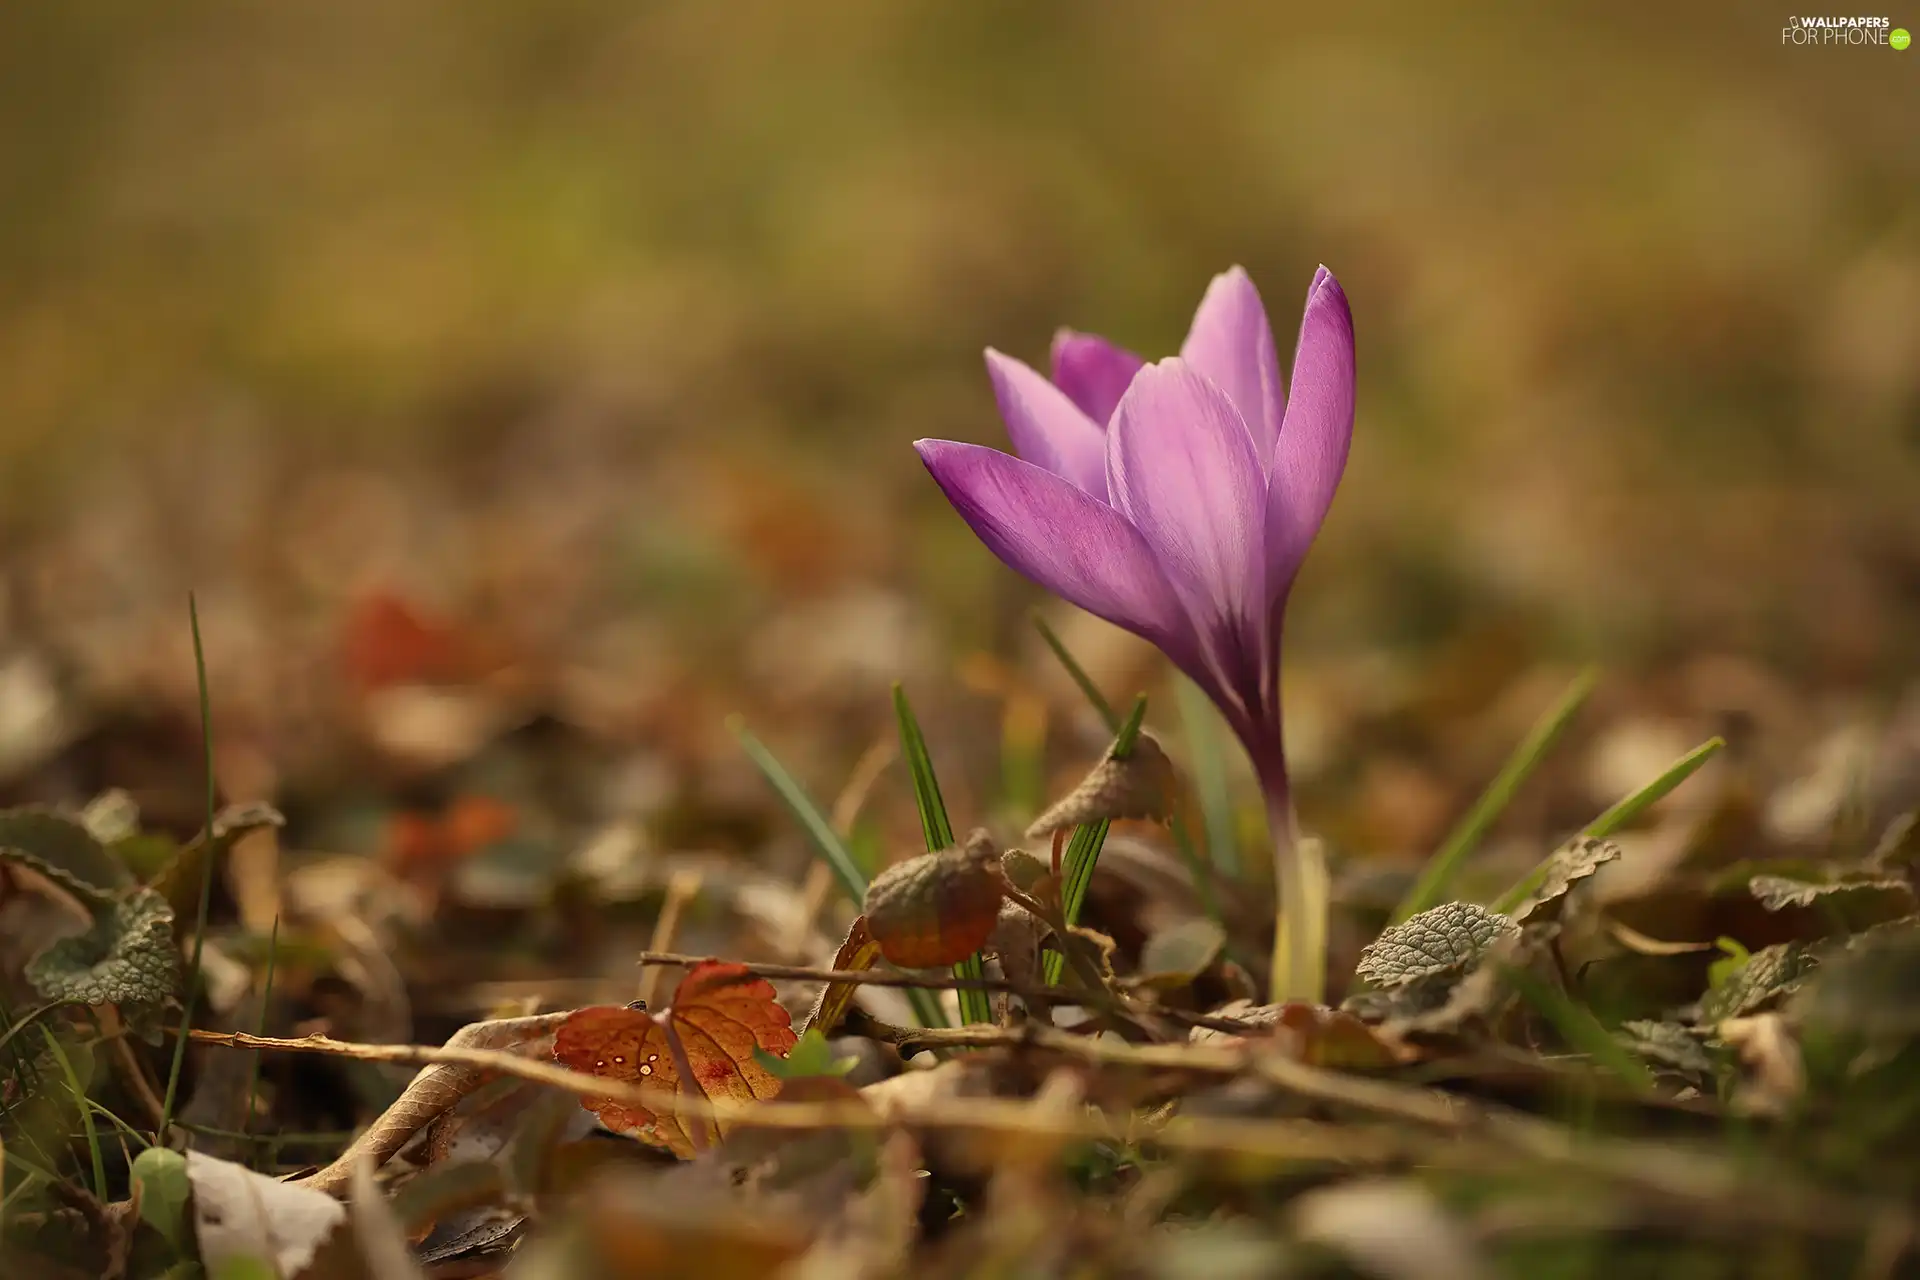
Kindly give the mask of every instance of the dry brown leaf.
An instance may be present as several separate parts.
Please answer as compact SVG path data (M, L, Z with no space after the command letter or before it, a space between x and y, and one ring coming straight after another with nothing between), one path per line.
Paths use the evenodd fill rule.
M1142 729L1129 755L1119 759L1110 752L1068 795L1044 812L1028 829L1028 837L1037 839L1077 826L1105 820L1136 819L1163 822L1171 817L1178 792L1178 776L1171 761L1152 735Z

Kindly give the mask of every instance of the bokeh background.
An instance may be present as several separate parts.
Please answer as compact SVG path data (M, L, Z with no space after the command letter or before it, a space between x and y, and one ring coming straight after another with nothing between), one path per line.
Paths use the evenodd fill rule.
M300 820L302 794L534 788L525 765L430 783L506 732L546 733L533 757L594 754L593 794L545 802L561 819L651 812L659 839L747 847L780 823L727 825L765 795L723 725L738 710L825 796L888 723L887 686L904 679L950 760L957 807L984 809L1000 777L993 730L1097 742L1025 622L1038 597L971 540L908 448L922 435L1002 442L979 352L990 344L1039 363L1057 324L1099 331L1152 355L1174 351L1210 275L1241 262L1264 291L1286 348L1314 266L1336 270L1356 310L1362 391L1352 466L1290 613L1290 709L1306 807L1352 851L1418 856L1577 661L1608 667L1595 724L1629 724L1562 799L1572 815L1737 712L1795 762L1849 716L1909 706L1920 632L1920 52L1781 48L1782 15L1748 6L1297 5L878 0L262 5L187 0L170 5L15 4L0 10L0 528L4 528L0 770L19 796L80 798L112 783L192 827L196 731L187 592L199 595L223 789L288 804L301 840L367 848L395 838ZM1055 615L1116 697L1152 683L1153 664L1101 626Z

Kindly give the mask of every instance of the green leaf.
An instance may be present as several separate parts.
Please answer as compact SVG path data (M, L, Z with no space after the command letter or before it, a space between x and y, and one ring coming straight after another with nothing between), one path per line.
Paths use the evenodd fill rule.
M1752 953L1736 939L1722 935L1715 940L1714 946L1723 953L1723 957L1709 964L1707 976L1709 989L1717 989L1727 984L1739 970L1743 968L1751 958Z
M1213 965L1220 955L1225 944L1225 933L1216 922L1205 918L1195 918L1156 933L1149 937L1142 949L1139 967L1142 982L1159 987L1175 987L1187 985Z
M1752 953L1746 962L1706 993L1699 1003L1697 1023L1711 1027L1728 1018L1745 1016L1770 1006L1797 990L1819 963L1811 949L1802 943L1790 942L1767 947Z
M1384 988L1398 987L1466 968L1475 961L1497 940L1518 930L1512 919L1471 903L1456 902L1439 905L1389 929L1362 951L1355 976Z
M783 1059L757 1047L753 1050L756 1061L771 1074L784 1081L812 1077L843 1077L857 1065L858 1059L852 1056L836 1057L826 1037L816 1028L808 1028Z
M1667 1021L1634 1020L1623 1023L1616 1038L1627 1048L1655 1066L1695 1077L1714 1076L1718 1066L1712 1053L1697 1033L1683 1023Z
M1220 742L1218 714L1203 691L1185 676L1175 676L1175 694L1187 738L1190 769L1207 836L1208 858L1214 870L1233 881L1242 874L1230 784Z
M155 1230L183 1257L194 1258L197 1253L188 1217L191 1195L186 1156L177 1151L156 1146L143 1150L134 1160L131 1173L134 1184L139 1187L140 1218Z
M1512 801L1522 785L1533 774L1567 730L1596 687L1600 675L1596 667L1584 669L1534 725L1491 782L1423 868L1421 874L1395 910L1390 922L1397 924L1440 903L1458 871Z
M21 808L0 811L0 857L29 867L83 898L92 907L134 884L132 875L78 820L43 808Z
M1603 839L1617 833L1670 793L1702 766L1725 745L1723 738L1714 737L1683 756L1649 784L1616 804L1593 821L1581 834L1594 839ZM1494 902L1493 910L1510 913L1533 895L1546 880L1555 855L1551 855Z
M953 846L956 842L929 752L919 725L902 686L896 684L892 690L904 757L910 771L927 851L933 853ZM991 1001L986 991L962 990L957 994L962 1023L984 1023L992 1021ZM984 979L984 961L978 952L953 967L954 977L962 979Z
M142 889L102 910L85 933L54 942L27 964L26 975L35 988L48 1001L94 1005L158 1006L175 993L178 985L178 959L172 930L173 912L158 894Z

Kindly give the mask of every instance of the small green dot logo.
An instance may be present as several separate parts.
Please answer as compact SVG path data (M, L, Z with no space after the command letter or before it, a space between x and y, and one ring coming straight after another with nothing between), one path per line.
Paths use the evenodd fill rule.
M1905 28L1896 28L1889 33L1889 42L1895 50L1904 50L1908 48L1911 42L1911 36Z

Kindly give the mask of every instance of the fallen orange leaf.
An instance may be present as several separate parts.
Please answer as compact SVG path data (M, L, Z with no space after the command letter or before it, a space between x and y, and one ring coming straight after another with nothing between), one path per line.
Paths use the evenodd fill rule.
M655 1014L632 1006L593 1006L574 1011L557 1030L552 1057L570 1068L611 1079L644 1082L690 1096L745 1103L777 1096L782 1083L754 1059L756 1047L783 1058L796 1042L789 1015L766 980L749 976L745 966L708 960L692 968L676 990L671 1006ZM686 1159L709 1141L707 1123L599 1097L581 1102L610 1129L671 1150Z

